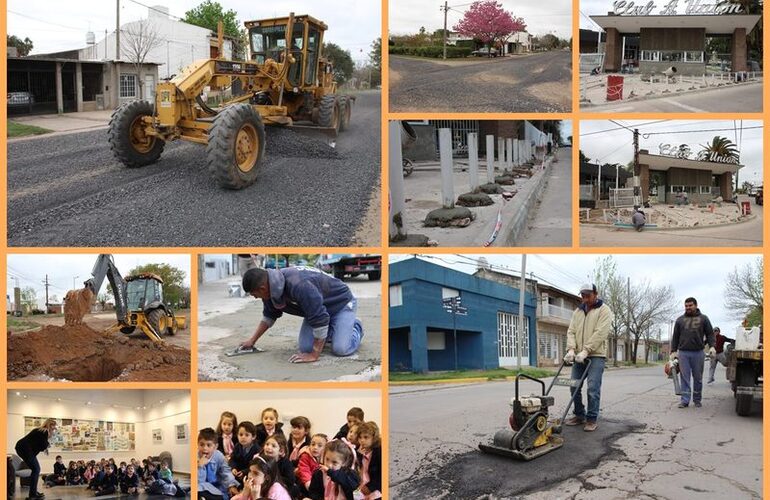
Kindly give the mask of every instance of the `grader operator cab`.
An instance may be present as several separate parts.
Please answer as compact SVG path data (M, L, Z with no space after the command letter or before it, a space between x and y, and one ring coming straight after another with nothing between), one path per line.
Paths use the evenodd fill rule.
M288 17L245 22L249 35L249 56L247 61L224 60L222 25L219 26L219 58L196 61L174 77L157 85L154 104L144 101L133 101L122 105L112 115L108 134L111 148L118 160L128 167L140 167L156 162L160 157L166 142L181 139L206 145L207 164L209 172L217 183L226 188L241 189L256 181L265 151L265 125L292 127L301 132L319 133L333 137L348 127L354 98L337 94L332 62L323 56L323 35L327 28L324 23L306 15L296 16L292 13ZM201 94L207 89L229 97L218 107L211 107Z
M97 295L106 277L110 282L115 300L115 310L118 322L107 331L119 331L125 334L132 334L137 328L153 341L161 341L163 335L174 335L178 329L185 329L185 319L175 317L173 310L163 300L162 277L151 273L142 273L123 278L115 265L111 255L100 254L92 270L92 277L85 282L83 289L67 293L68 299L65 303L65 317L68 313L68 308L79 302L75 296L79 293L85 293L89 298Z

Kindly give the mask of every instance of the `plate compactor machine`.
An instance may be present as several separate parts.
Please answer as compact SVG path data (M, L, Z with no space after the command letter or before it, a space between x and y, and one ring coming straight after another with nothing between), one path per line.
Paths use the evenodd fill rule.
M586 367L580 380L559 376L567 363L563 362L547 389L545 382L521 373L515 377L515 394L510 403L512 410L509 420L510 429L503 429L494 434L493 443L480 443L479 447L483 452L500 455L519 460L528 461L546 454L563 446L564 438L560 435L563 423L578 393L576 390L565 407L560 419L549 421L549 407L554 406L554 396L550 395L551 389L556 385L577 388L581 387L588 373L591 361L589 357L585 361ZM537 382L541 387L541 393L521 397L519 390L519 382L522 378Z
M218 32L218 58L199 60L186 67L181 73L157 84L154 103L141 100L124 103L112 114L108 134L109 143L116 158L127 167L142 167L158 161L166 143L179 139L206 145L206 162L210 174L220 186L231 189L241 189L255 182L265 154L265 125L289 127L314 135L334 137L349 125L354 97L338 95L333 70L333 62L323 54L323 37L328 25L307 15L296 16L292 13L288 17L245 22L249 41L249 60L237 61L224 59L223 29L220 21ZM202 94L211 90L225 97L219 107L212 107Z

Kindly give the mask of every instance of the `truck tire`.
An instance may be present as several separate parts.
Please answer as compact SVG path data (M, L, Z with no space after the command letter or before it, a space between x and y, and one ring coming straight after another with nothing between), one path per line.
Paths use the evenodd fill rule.
M147 321L158 334L162 337L165 332L165 326L166 320L164 320L166 316L165 311L159 307L151 310L146 316Z
M348 129L350 122L352 109L352 105L353 101L347 96L340 96L340 122L339 131L343 131Z
M345 275L344 271L335 269L333 271L333 277L340 280L343 280Z
M146 101L131 101L121 105L112 113L108 130L108 142L115 157L125 166L131 168L142 167L156 162L160 158L166 142L154 136L145 135L142 118L146 116L153 116L154 112L153 105Z
M340 130L341 118L341 108L337 96L332 94L322 96L319 107L319 124L321 127L332 128L338 131Z
M381 271L373 271L368 273L367 278L368 276L368 280L373 281L380 280L381 278Z
M737 367L736 382L738 387L756 387L756 377L752 365L740 365ZM751 412L753 399L753 395L749 394L736 394L736 413L740 416L748 416Z
M128 335L132 334L135 330L135 326L125 326L120 328L121 333Z
M265 148L265 134L264 125L260 116L250 104L235 104L226 107L216 116L210 129L207 150L207 158L208 170L215 181L224 188L238 190L253 184L256 180L263 160Z

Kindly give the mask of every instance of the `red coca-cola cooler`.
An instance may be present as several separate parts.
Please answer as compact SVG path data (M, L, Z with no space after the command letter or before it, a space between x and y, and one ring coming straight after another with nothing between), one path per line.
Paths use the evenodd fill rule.
M622 100L623 93L624 77L616 75L608 75L607 80L607 92L606 99L608 102L611 101Z
M750 201L741 201L741 214L745 216L747 215L751 215L751 210Z

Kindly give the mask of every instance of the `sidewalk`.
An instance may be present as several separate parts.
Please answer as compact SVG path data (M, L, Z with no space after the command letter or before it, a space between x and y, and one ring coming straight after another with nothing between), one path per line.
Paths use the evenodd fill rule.
M536 205L534 213L527 222L527 227L522 236L516 243L517 246L528 247L571 246L572 242L572 169L571 162L572 148L563 148L558 155L559 161L554 163L541 199Z
M8 117L8 120L16 123L35 126L51 130L55 133L67 133L104 128L108 126L113 110L100 110L87 112L40 115L23 115ZM22 140L27 139L30 137L20 137L12 140Z

